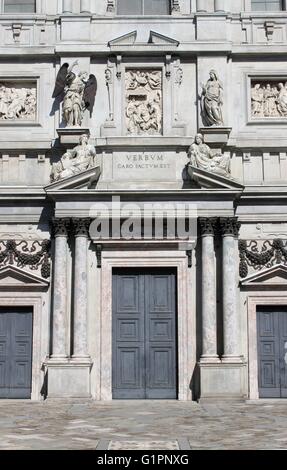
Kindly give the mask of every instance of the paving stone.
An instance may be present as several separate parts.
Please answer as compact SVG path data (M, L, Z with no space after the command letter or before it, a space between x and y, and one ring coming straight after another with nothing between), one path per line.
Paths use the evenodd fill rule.
M179 443L183 441L194 450L205 449L287 449L287 400L269 403L240 404L200 405L195 403L171 401L136 401L95 402L89 401L75 404L62 401L49 401L37 403L19 401L7 405L7 401L0 401L0 449L94 449L103 441L106 449L110 446L134 445L136 449L146 445L159 446L159 442L179 448Z

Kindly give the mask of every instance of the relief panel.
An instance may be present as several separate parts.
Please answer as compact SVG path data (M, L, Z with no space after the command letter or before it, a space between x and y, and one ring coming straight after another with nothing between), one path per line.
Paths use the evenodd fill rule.
M162 74L161 70L143 69L130 69L125 71L126 114L126 127L128 135L160 135L162 132Z
M267 118L272 119L287 119L287 77L273 79L275 78L251 78L251 115L252 119L263 119Z
M12 80L0 79L0 123L24 122L29 121L35 122L37 118L37 81Z

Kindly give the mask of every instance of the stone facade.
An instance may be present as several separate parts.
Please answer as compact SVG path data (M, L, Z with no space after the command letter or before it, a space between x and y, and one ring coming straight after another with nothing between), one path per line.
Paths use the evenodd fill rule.
M264 306L284 309L287 304L287 139L286 128L287 106L285 49L287 30L287 11L259 12L251 10L251 1L183 0L170 2L170 15L142 16L117 16L117 0L36 0L36 13L14 17L0 12L1 61L0 70L0 307L31 307L33 311L33 336L31 398L91 397L96 400L112 399L113 327L112 275L116 268L175 269L177 274L177 395L180 400L257 399L260 395L258 383L259 365L257 309ZM165 222L162 237L152 227L150 236L146 235L144 222L155 208L165 207ZM186 239L168 225L179 205L185 209L177 217L177 226L187 218L185 210L191 211L192 231ZM119 222L119 230L114 232L111 218ZM126 229L132 211L133 224ZM102 222L94 227L100 213Z

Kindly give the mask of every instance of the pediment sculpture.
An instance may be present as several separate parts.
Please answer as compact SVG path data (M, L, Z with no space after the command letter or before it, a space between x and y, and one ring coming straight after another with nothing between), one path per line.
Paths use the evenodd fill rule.
M208 145L204 143L204 139L202 134L198 133L195 137L193 142L188 151L189 165L214 174L220 175L227 178L232 178L230 168L230 156L219 153L214 154Z
M61 180L61 179L70 177L97 166L96 163L96 152L95 147L89 144L89 134L84 134L80 136L79 145L70 150L67 150L59 162L54 163L52 167L51 178L51 182L55 182Z

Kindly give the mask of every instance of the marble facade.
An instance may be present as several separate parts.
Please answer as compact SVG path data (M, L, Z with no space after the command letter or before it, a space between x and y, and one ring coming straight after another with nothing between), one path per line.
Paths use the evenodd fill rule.
M178 400L258 399L258 383L256 305L286 306L287 292L287 149L285 88L287 83L285 52L287 29L287 12L251 12L251 1L183 0L170 2L170 16L130 16L117 16L117 2L110 0L36 0L36 14L11 16L0 11L1 54L0 75L0 306L33 306L32 399L82 397L104 400L112 400L112 268L137 267L172 267L177 269L177 296ZM100 239L91 228L97 211L111 206L115 197L125 204L137 204L140 209L134 219L143 223L143 207L168 206L166 219L172 218L175 204L192 205L195 211L195 228L187 241L175 234L160 239L156 236L132 238L105 233ZM65 64L76 64L75 77L95 77L97 84L92 108L84 99L84 90L68 104L63 93L51 98L59 72ZM76 103L81 109L80 119L69 122L63 118L63 111ZM189 152L197 134L205 150L204 166L196 159L203 153ZM211 73L216 75L217 96L213 99L213 83L207 80ZM103 217L101 231L110 218ZM80 154L84 135L85 152Z

